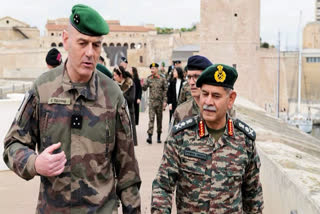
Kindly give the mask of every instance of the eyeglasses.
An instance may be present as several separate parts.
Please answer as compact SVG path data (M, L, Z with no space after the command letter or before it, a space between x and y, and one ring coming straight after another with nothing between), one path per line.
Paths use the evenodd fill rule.
M187 74L186 79L189 80L193 79L194 81L198 81L196 80L198 79L200 75L194 74L196 75L188 75Z

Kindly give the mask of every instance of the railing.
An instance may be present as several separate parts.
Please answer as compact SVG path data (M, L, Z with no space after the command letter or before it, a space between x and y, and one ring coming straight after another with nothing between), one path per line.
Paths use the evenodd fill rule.
M4 86L0 86L0 97L1 99L6 98L7 94L12 93L24 93L31 88L32 84L33 83L13 83L15 84Z

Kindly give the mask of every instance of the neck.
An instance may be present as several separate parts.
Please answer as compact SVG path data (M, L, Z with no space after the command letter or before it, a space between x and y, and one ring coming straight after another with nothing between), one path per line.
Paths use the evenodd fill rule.
M198 107L200 107L200 97L199 96L197 97L193 97Z
M223 117L223 120L215 122L205 121L207 126L211 129L218 130L223 128L224 126L225 128L226 122L226 117Z
M66 63L66 70L69 77L71 81L71 82L76 83L84 83L89 81L91 77L91 75L87 77L85 77L85 78L79 75L72 66L70 62L68 60Z

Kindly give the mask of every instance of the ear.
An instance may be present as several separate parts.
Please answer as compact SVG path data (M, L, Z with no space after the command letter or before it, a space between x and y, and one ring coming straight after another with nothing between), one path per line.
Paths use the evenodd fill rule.
M236 92L232 90L229 95L228 108L229 109L231 109L232 108L234 103L237 96L237 93Z
M65 30L64 29L62 37L64 49L67 51L68 51L69 47L68 48L69 33L70 32L68 32Z

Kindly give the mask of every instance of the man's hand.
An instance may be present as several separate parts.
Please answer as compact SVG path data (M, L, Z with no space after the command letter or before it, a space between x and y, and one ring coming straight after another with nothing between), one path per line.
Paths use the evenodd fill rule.
M137 104L140 104L141 100L139 99L137 99Z
M60 175L64 170L65 166L65 164L67 161L65 154L63 151L57 154L52 154L55 150L60 148L61 144L60 142L56 144L54 144L45 149L36 159L35 164L35 168L38 174L48 177Z
M170 111L171 109L172 111L172 104L170 104L168 106Z
M163 111L165 111L167 104L165 101L163 104Z

